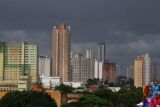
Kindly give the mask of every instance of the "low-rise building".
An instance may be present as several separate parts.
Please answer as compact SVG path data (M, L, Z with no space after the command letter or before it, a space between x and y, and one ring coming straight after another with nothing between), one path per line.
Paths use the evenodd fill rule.
M49 89L53 88L53 90L55 86L59 86L62 82L60 77L46 77L42 76L40 79L42 85L45 89Z

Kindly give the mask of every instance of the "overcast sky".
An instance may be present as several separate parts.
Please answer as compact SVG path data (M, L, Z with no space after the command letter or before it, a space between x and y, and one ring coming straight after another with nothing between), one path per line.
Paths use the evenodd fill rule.
M51 39L52 37L51 33L53 25L58 25L63 20L67 25L71 26L72 34L72 50L77 51L84 50L85 47L91 47L95 46L96 42L105 41L106 43L106 56L111 62L115 62L119 64L124 68L126 64L127 65L132 64L133 59L138 55L148 52L151 56L153 62L160 62L160 0L0 0L0 40L6 41L9 43L14 43L18 42L25 41L38 44L40 48L40 55L46 55L51 56L52 50L51 52L52 43Z

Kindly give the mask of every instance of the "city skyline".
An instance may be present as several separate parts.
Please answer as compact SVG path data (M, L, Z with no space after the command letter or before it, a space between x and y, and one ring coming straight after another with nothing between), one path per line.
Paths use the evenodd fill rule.
M160 62L159 54L160 50L158 50L159 42L160 38L159 25L160 27L159 19L160 17L158 13L160 1L130 1L125 0L121 1L108 1L104 0L100 1L93 0L83 1L76 1L72 0L64 1L65 0L59 1L41 1L15 1L8 0L6 1L0 1L0 9L2 14L0 18L0 36L1 40L6 41L12 43L19 41L24 41L38 44L40 48L40 55L47 56L52 56L52 47L51 40L52 25L56 25L63 20L64 20L66 24L72 26L72 50L78 51L82 50L87 47L92 47L98 42L102 41L106 42L106 58L121 65L121 68L125 69L126 65L130 65L135 57L140 54L146 53L150 53L153 61Z

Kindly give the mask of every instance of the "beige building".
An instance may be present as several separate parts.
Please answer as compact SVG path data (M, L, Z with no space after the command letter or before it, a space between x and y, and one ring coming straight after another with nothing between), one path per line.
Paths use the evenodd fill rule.
M25 43L17 44L13 44L9 45L4 43L6 42L0 42L0 81L18 81L21 76L25 76L26 75L31 76L32 82L32 83L36 83L38 79L38 72L37 74L38 68L38 49L37 45L32 45Z
M134 86L138 87L142 87L146 85L149 85L150 81L150 59L149 54L144 54L146 55L137 56L137 57L134 61Z
M51 75L51 58L47 56L40 56L39 59L39 77L43 77L42 76L46 77L50 77Z
M74 53L72 54L71 63L71 70L72 78L72 82L82 82L86 81L85 82L89 79L94 78L94 60L92 56L92 54L87 54L89 55L85 54L86 55L79 53ZM88 49L87 49L85 53L87 53Z
M70 27L65 25L63 22L58 26L60 27L56 27L56 25L53 29L53 48L52 46L53 50L53 64L52 68L53 66L52 76L54 77L58 77L62 78L63 79L61 80L66 82L71 80L70 71L70 47L71 49L70 43L71 45L70 36Z

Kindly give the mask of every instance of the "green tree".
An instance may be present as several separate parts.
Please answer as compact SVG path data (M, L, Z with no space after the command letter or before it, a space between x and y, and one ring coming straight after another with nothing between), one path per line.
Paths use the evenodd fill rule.
M95 78L93 79L88 79L86 85L86 87L89 87L89 85L98 85L99 81L100 80Z
M65 107L110 107L112 105L111 102L107 101L107 100L94 95L86 95L82 97L81 97L79 101L78 102L70 103L62 106Z
M116 105L117 104L117 100L119 97L117 93L116 92L112 92L110 89L100 88L99 89L98 88L94 94L99 97L102 98L106 99L107 101L112 102L113 105Z
M52 99L47 93L41 92L25 91L21 92L17 91L12 91L14 92L8 92L0 101L0 107L57 107L55 100Z
M74 91L74 88L70 86L62 84L60 86L56 86L54 90L58 90L64 92L69 93Z
M117 94L119 95L118 104L122 104L126 107L135 107L135 105L143 100L142 94L143 96L143 92L142 88L130 88L132 89L126 88L127 89L124 88L120 90Z

